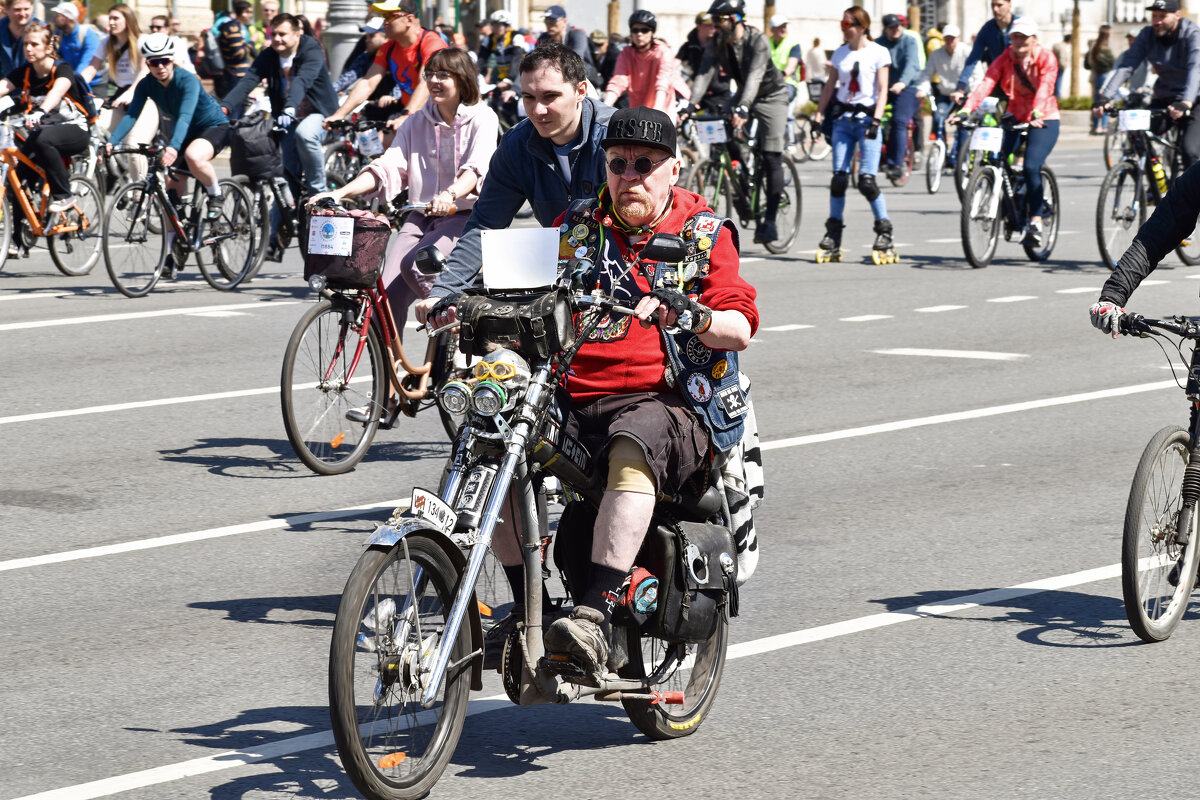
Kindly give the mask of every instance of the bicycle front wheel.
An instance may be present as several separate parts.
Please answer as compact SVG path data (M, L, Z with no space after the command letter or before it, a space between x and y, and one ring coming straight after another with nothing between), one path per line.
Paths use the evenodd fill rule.
M358 464L371 444L386 404L387 374L383 347L375 327L370 325L364 349L354 363L361 331L352 325L358 306L338 305L326 298L310 309L297 324L285 351L281 377L281 400L283 419L288 438L301 461L316 473L326 475L345 473ZM365 421L347 418L347 413L355 409L363 411Z
M1129 246L1146 217L1144 188L1140 181L1136 165L1127 161L1122 161L1112 168L1105 177L1098 196L1095 219L1097 240L1103 264L1110 270L1114 269L1119 258Z
M13 217L6 193L0 190L0 271L3 271L8 259L8 252L13 240Z
M1198 536L1196 507L1184 512L1182 490L1184 472L1189 460L1190 435L1180 427L1170 426L1158 432L1147 445L1136 470L1126 510L1122 551L1122 589L1127 618L1134 632L1144 641L1157 642L1169 637L1185 613L1196 578L1196 557Z
M357 175L356 169L357 165L355 157L351 154L349 146L344 140L325 145L324 152L325 157L324 164L327 185L330 190L341 188Z
M926 162L926 185L928 193L935 194L939 191L945 161L946 145L940 139L931 142Z
M1035 245L1031 242L1023 242L1023 247L1029 259L1038 262L1047 260L1053 251L1058 235L1060 215L1059 194L1055 175L1049 167L1043 165L1040 171L1043 187L1043 201L1040 209L1030 209L1031 215L1040 215L1042 219L1042 235L1040 245Z
M1112 169L1116 164L1120 163L1123 148L1119 143L1122 137L1119 126L1115 120L1110 120L1109 126L1105 133L1103 143L1103 156L1106 169Z
M784 180L784 190L779 204L776 222L778 238L763 245L770 252L776 254L786 253L795 241L800 227L802 207L802 196L799 172L794 161L785 154L782 158L782 168Z
M705 198L710 208L720 216L729 217L732 212L731 183L732 177L724 172L720 159L708 158L696 165L692 173L688 188Z
M1003 190L996 180L997 169L984 168L975 171L970 178L960 213L960 229L965 254L972 267L978 268L987 267L994 255L998 242L1000 218L999 208L1004 197L998 196Z
M203 243L196 251L197 261L203 276L210 286L220 291L231 290L243 281L253 266L256 253L255 248L257 227L252 198L242 186L230 179L223 179L219 181L223 200L220 216L204 221ZM194 207L202 209L206 202L202 188L198 184Z
M362 795L379 800L414 800L425 796L444 771L456 747L464 725L470 687L470 625L462 624L454 641L445 641L447 622L458 582L457 570L439 545L419 535L406 537L390 548L371 548L360 557L343 592L334 624L328 674L330 713L335 741L344 769ZM420 702L427 670L439 646L451 648L448 669L432 708L424 708Z
M102 236L102 249L107 270L116 288L128 297L141 297L150 292L161 275L167 252L165 213L156 198L141 181L126 184L113 194L109 203Z
M100 189L93 180L74 175L70 180L71 191L75 198L75 203L72 208L59 214L49 214L48 225L52 227L65 226L74 226L75 230L53 234L48 237L48 246L52 260L59 271L68 276L81 276L90 273L101 258L104 204Z
M955 163L954 178L955 186L960 202L964 199L969 181L981 159L982 151L969 149L970 137L966 137L959 147Z

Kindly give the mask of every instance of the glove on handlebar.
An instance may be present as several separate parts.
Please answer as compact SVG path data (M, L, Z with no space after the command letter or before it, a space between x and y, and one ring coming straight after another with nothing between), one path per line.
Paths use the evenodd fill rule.
M650 294L675 312L679 320L678 326L697 334L706 332L711 326L712 318L712 311L705 306L689 298L681 292L664 287L653 290Z
M1126 314L1125 310L1112 301L1101 299L1090 308L1090 319L1093 326L1106 333L1110 333L1114 340L1119 334L1119 327L1120 319Z
M446 297L442 297L428 312L427 319L431 319L442 314L449 308L456 305L458 297L457 295L451 295Z

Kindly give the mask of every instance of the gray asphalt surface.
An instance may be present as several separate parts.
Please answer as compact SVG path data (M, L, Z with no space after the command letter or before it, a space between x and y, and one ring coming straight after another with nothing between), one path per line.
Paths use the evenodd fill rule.
M745 358L766 451L767 500L756 515L764 560L746 588L717 704L695 736L651 744L614 705L521 708L494 702L473 715L434 798L687 796L908 798L1088 798L1192 792L1184 669L1200 652L1200 629L1192 613L1168 643L1144 647L1127 628L1116 568L963 610L878 615L1118 564L1125 498L1141 449L1158 428L1187 421L1182 391L1152 386L1171 378L1161 351L1149 340L1107 340L1088 326L1086 313L1104 279L1091 226L1103 168L1097 139L1065 135L1051 157L1065 204L1061 238L1050 262L1030 264L1017 243L1003 243L991 268L971 271L962 257L953 189L929 196L919 178L886 193L903 261L883 267L869 263L870 220L864 200L851 193L846 238L852 262L817 266L811 258L827 212L828 162L802 165L805 209L800 243L784 258L747 244L743 271L758 288L762 327ZM64 279L43 254L0 272L0 344L7 375L0 392L0 593L0 796L163 798L355 798L329 741L325 669L335 603L368 533L414 485L435 486L446 444L436 416L426 415L379 436L363 464L347 476L314 477L293 456L282 427L277 390L283 348L309 297L295 249L281 266L231 294L212 292L192 267L142 301L118 296L101 267L85 278ZM1170 257L1129 305L1150 317L1195 312L1199 273ZM857 429L1051 398L1066 402L866 432ZM903 348L1008 353L1009 360L882 353ZM197 532L205 535L117 553L84 550ZM76 557L46 564L17 561L60 552ZM301 516L364 505L333 520ZM1144 387L1126 395L1075 397L1122 387ZM29 420L28 415L81 409L87 413ZM492 673L481 699L503 691ZM842 438L786 440L849 430ZM262 390L220 399L179 399Z

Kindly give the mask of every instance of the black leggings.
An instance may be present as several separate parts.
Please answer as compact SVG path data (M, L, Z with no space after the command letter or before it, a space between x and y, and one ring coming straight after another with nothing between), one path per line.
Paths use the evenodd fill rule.
M68 167L63 163L63 158L83 152L89 144L89 133L75 124L62 123L45 126L34 131L21 147L23 153L44 170L52 197L59 198L70 195L69 172ZM35 172L22 164L17 174L24 179L35 178Z

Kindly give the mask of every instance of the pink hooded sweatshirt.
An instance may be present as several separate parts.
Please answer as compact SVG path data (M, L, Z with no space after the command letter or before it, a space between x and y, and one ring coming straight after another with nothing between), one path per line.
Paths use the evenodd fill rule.
M496 114L482 101L470 106L460 104L452 126L444 122L432 98L419 112L407 118L398 130L390 148L366 169L378 180L377 195L391 199L408 186L410 202L428 203L466 171L474 171L479 178L473 193L456 200L459 211L471 209L476 199L498 140L499 123Z
M631 107L655 107L675 119L675 102L677 93L686 99L690 97L690 87L683 81L677 61L665 42L656 38L652 47L644 53L640 53L631 45L625 47L618 56L613 75L604 90L613 93L618 97L628 90ZM666 107L655 106L656 95L660 91L664 92Z

